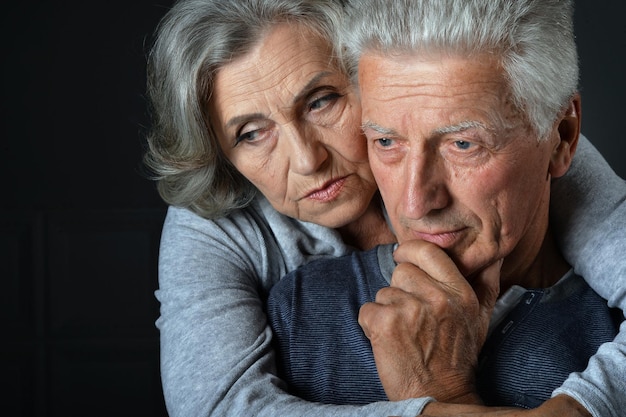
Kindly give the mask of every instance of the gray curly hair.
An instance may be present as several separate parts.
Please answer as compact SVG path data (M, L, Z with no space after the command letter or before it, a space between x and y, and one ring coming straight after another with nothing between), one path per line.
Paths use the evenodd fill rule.
M151 106L152 126L147 138L148 146L143 162L152 172L161 196L168 204L186 207L206 218L218 218L236 208L247 206L257 191L230 163L222 153L208 112L215 75L220 68L250 51L264 34L277 24L288 22L297 24L336 45L337 32L342 23L343 9L338 0L180 0L164 17L157 28L155 40L148 57L148 82L147 91Z

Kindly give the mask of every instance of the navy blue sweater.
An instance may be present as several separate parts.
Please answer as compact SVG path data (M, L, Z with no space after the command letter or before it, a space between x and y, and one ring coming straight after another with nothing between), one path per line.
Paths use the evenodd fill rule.
M390 246L382 246L366 252L357 252L341 258L321 259L292 272L275 285L270 294L267 307L268 319L274 332L280 375L288 384L290 392L306 400L332 404L363 404L387 399L378 376L370 344L357 321L359 308L366 302L373 301L378 290L389 284L393 263ZM527 291L517 305L491 334L480 355L477 379L480 394L488 405L534 408L549 398L553 390L560 386L571 372L584 370L588 360L602 343L613 340L617 332L617 324L605 302L580 277L572 275L548 289Z

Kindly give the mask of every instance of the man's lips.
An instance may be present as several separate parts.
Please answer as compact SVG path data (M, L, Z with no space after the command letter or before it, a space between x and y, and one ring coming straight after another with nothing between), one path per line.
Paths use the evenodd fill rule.
M325 184L320 188L312 191L303 198L324 202L332 200L337 197L344 185L346 180L346 176L342 178L332 179Z
M433 243L442 248L445 249L452 247L459 238L463 229L461 228L456 230L450 231L444 231L433 233L420 232L414 231L413 234L416 238Z

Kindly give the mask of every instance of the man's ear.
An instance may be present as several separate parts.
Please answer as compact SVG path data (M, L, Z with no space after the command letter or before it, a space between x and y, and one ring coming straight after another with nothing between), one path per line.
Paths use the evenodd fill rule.
M558 130L559 141L553 151L549 170L552 178L557 178L563 176L569 168L576 150L580 133L581 119L581 99L580 94L576 93L572 98L565 112L558 123L557 132Z

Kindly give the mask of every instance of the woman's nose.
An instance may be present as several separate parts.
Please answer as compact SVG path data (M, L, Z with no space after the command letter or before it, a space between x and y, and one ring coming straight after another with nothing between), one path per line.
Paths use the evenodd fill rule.
M295 126L291 125L285 129L289 139L290 147L290 170L300 175L311 175L317 172L323 164L328 158L329 154L327 149L314 132L304 132Z

